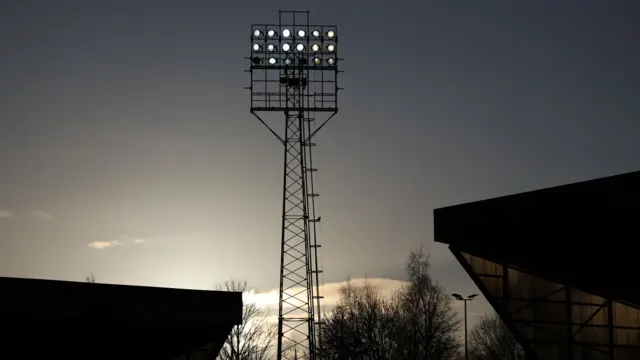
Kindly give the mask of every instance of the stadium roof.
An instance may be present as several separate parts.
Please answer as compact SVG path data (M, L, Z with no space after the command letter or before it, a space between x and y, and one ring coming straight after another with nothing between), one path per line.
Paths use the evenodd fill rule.
M90 283L0 277L0 317L4 331L0 341L0 354L38 352L64 352L72 359L74 353L94 353L89 358L109 357L115 353L140 354L145 358L170 359L207 344L216 343L219 349L233 326L242 323L242 294L237 292L204 291Z
M434 241L449 244L452 250L468 253L492 261L506 263L537 274L553 281L573 284L582 290L640 306L640 292L635 280L624 280L635 276L640 268L636 247L640 236L640 171L593 180L438 209L434 210Z

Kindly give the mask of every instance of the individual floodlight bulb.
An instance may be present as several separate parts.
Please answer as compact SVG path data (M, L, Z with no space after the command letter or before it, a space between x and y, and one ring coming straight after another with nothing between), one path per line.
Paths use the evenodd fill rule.
M331 44L327 46L327 51L332 52L336 51L335 50L335 45Z
M259 37L263 34L262 33L260 30L256 29L253 33L254 37Z
M298 63L301 65L306 65L307 63L307 59L303 57L298 59Z
M335 65L336 61L334 58L329 58L327 61L329 65Z
M273 44L268 44L267 46L267 50L271 52L274 51L275 51L275 45Z
M272 57L268 59L268 61L270 65L275 65L277 63L277 59Z
M304 45L302 44L297 44L296 46L296 50L300 52L304 51Z
M267 33L268 37L275 37L276 34L274 30L270 29Z
M313 61L315 65L321 65L322 61L319 57L315 57Z
M293 61L289 58L286 58L284 62L285 62L286 65L290 65L292 62Z
M303 30L299 30L298 33L298 37L303 38L306 36L306 32Z
M260 65L262 63L262 59L259 57L253 57L252 60L255 66L256 65Z
M318 52L320 50L320 46L317 44L313 44L311 47L312 51L314 52Z
M283 37L288 38L291 34L290 30L288 29L284 29L282 32Z
M318 38L316 37L320 37L320 31L316 30L315 29L312 33L312 36Z
M284 43L282 46L282 50L287 51L289 51L291 47L290 46L288 43Z
M330 40L331 39L335 37L335 32L331 30L327 32L327 36Z
M254 52L255 51L259 51L261 47L259 44L253 44L252 48Z

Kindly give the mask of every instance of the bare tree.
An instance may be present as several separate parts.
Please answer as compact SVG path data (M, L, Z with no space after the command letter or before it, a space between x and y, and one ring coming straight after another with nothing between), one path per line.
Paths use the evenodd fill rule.
M472 329L469 335L470 347L470 353L473 359L484 360L525 360L525 354L523 349L506 325L499 317L493 315L486 317L477 325Z
M451 299L442 287L432 279L429 272L430 268L429 259L420 248L410 254L406 267L409 278L409 284L403 287L398 295L400 323L402 331L394 333L399 337L395 340L398 344L396 352L399 358L408 359L450 359L456 357L460 351L460 342L457 335L460 325L455 313L451 306Z
M308 349L304 346L291 340L283 340L283 349L285 349L283 352L283 359L302 360L310 360Z
M243 305L243 311L242 324L234 327L227 339L218 356L218 360L265 360L271 357L277 330L275 325L268 322L266 309L259 307L256 303L246 302ZM244 293L252 290L245 282L233 280L229 280L218 286L216 290L227 291L235 291Z
M393 305L388 299L383 299L374 287L368 283L360 286L354 285L351 281L347 282L340 290L341 299L330 316L326 317L326 323L323 329L323 343L328 359L355 359L388 360L393 358L394 343L392 333L395 329L393 325L395 314Z
M327 322L323 330L324 344L330 359L366 359L373 360L418 359L452 359L460 353L460 342L457 335L460 325L452 308L450 298L441 286L430 278L428 257L420 250L410 254L407 264L409 282L390 298L382 298L373 286L366 284L358 287L349 282L341 289L341 299L330 316L326 317Z

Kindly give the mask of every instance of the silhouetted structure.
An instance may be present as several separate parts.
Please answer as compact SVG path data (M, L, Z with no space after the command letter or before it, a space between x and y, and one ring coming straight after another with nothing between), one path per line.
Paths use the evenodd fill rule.
M640 293L637 279L639 262L636 244L640 236L640 171L621 175L438 209L434 210L435 240L446 244L523 346L530 359L640 359Z
M279 11L279 19L277 24L252 24L251 29L251 52L248 58L250 78L250 111L284 146L283 195L279 307L277 359L295 356L288 348L302 346L313 360L321 349L320 340L321 323L320 318L321 310L319 289L318 246L315 224L321 220L315 211L315 199L318 195L314 188L314 174L317 170L312 164L313 136L337 113L338 73L337 41L338 37L336 25L312 25L308 11ZM270 112L284 113L284 134L278 134L279 129L274 129L260 116Z
M468 301L473 301L478 294L473 294L466 297L456 293L451 295L458 301L463 301L464 305L464 348L465 360L469 360L468 337L468 327L467 304Z
M204 291L74 282L2 277L0 281L0 320L3 330L0 340L0 358L35 358L36 353L52 355L57 358L72 359L212 359L217 355L232 327L242 322L242 294L235 292Z

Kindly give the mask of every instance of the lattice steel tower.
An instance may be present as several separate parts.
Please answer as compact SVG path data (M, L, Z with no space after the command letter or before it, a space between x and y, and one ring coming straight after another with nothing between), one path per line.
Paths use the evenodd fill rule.
M284 170L278 334L277 359L293 359L304 353L312 360L322 358L321 333L321 297L319 292L318 243L316 235L316 225L320 220L315 211L315 198L319 195L314 191L313 174L318 170L313 167L312 152L314 135L337 113L338 74L337 29L335 25L311 25L309 11L279 11L278 24L253 24L251 28L251 56L246 59L250 61L251 84L248 88L251 93L251 112L284 146ZM284 112L284 129L276 129L260 116L267 112Z

